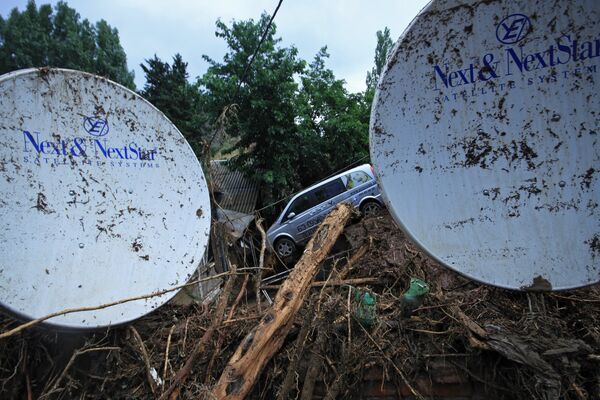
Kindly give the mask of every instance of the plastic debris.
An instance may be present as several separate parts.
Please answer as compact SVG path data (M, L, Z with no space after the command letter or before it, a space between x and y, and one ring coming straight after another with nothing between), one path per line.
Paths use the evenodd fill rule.
M429 288L428 284L424 281L418 278L411 278L409 287L402 296L403 306L403 316L410 316L415 309L419 307L422 303L425 295L429 292Z
M376 318L376 307L377 301L374 295L367 291L362 291L354 289L355 293L354 298L354 303L353 316L355 320L365 327L369 327L373 326Z

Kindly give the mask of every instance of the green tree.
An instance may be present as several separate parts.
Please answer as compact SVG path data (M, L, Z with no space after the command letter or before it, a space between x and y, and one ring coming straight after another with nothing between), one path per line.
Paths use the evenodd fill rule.
M349 94L344 86L344 81L335 78L333 71L325 67L325 62L329 55L325 46L318 53L301 78L302 85L298 98L298 118L302 141L300 146L302 164L304 165L302 186L305 186L326 177L329 173L343 169L359 161L365 161L368 156L368 141L369 105L365 102L363 94Z
M130 88L135 89L134 78L134 71L127 71L127 63L126 54L120 43L118 31L116 28L112 28L105 20L99 20L95 26L96 40L95 55L92 59L94 59L93 72L100 75L108 77ZM84 25L88 21L84 19Z
M239 139L230 151L238 152L231 160L233 166L258 182L262 187L263 201L268 202L298 187L300 170L304 168L300 161L298 145L301 141L296 123L296 97L298 86L293 77L303 70L305 63L298 58L296 47L285 48L280 46L280 38L275 38L276 26L272 25L252 64L248 67L248 63L269 21L269 15L263 14L259 20L233 21L230 27L219 20L216 24L216 35L226 41L228 49L221 63L204 56L211 66L199 82L205 91L203 108L214 122L225 107L233 103L237 104L237 118L230 120L227 129L229 134Z
M36 65L40 66L47 65L49 57L49 51L53 26L51 18L52 10L51 5L44 5L37 9L34 1L29 1L24 12L19 12L17 8L13 9L6 21L0 15L0 72L4 73L25 66Z
M390 30L386 26L383 31L377 31L376 35L377 37L377 42L375 51L374 64L375 64L371 71L367 72L366 82L367 90L374 90L380 77L387 60L388 55L392 48L393 44L390 35Z
M367 121L367 126L369 121L370 115L371 105L373 101L376 87L387 61L389 54L392 49L393 45L390 35L390 31L386 26L383 31L376 31L377 41L375 50L374 65L371 71L367 71L366 82L367 88L361 97L360 106L360 117L361 121Z
M117 30L109 26L103 19L93 25L86 19L82 20L78 13L63 2L58 2L53 11L51 6L47 4L37 7L34 1L30 0L22 13L15 7L6 20L0 16L0 74L24 68L50 66L77 69L104 76L131 88L135 88L133 71L128 71L125 52L121 46Z
M197 85L190 84L188 80L187 64L179 53L173 57L173 63L162 62L156 55L152 58L145 61L141 66L145 74L146 80L144 89L139 93L159 109L173 122L186 138L199 156L202 148L202 127L203 121L201 111L201 96Z
M198 81L202 91L202 109L206 112L210 122L215 122L222 111L232 104L236 104L236 118L229 119L225 130L238 141L228 151L233 152L232 165L261 184L263 206L356 163L368 161L368 132L370 101L364 93L350 94L345 88L345 81L336 78L332 70L325 65L329 55L325 46L320 50L310 64L298 58L295 47L282 47L273 25L253 62L248 68L248 64L270 19L264 14L259 21L233 21L230 26L218 20L216 34L227 42L228 50L220 63L204 55L210 65L208 72Z

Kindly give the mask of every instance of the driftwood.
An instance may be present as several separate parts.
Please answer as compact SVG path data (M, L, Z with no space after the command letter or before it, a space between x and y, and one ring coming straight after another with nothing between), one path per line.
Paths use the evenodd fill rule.
M153 394L156 394L157 386L156 382L152 376L151 372L152 368L151 364L146 347L143 340L138 332L132 324L129 329L137 343L142 359L144 362L146 370L146 376L150 387Z
M219 331L218 338L215 346L212 352L213 353L207 368L207 371L212 371L215 363L221 351L221 349L224 340L224 336L221 331ZM243 282L239 292L235 300L228 313L227 320L231 320L234 314L236 309L244 294L249 280L249 276L250 275L246 274ZM207 372L205 380L205 384L209 385L211 378L211 374Z
M528 367L533 371L539 389L543 394L545 399L552 400L561 398L561 376L545 358L560 357L565 354L574 353L588 354L592 352L592 348L580 339L570 339L554 338L550 340L542 337L530 337L498 332L489 332L470 318L457 306L453 306L449 308L467 330L470 344L475 348L495 351L508 359ZM579 387L574 387L575 392L578 392Z
M301 259L279 290L271 308L264 316L256 327L244 338L225 368L219 380L214 388L213 393L218 399L243 399L248 394L262 370L275 353L279 350L292 326L295 317L303 302L310 287L311 282L318 271L320 263L326 256L343 230L344 226L352 215L352 207L346 204L341 204L327 217L319 227L308 244Z
M46 393L42 393L39 397L40 399L45 397L55 392L58 388L67 374L69 370L79 356L87 353L99 351L119 351L122 349L119 347L92 347L90 348L85 348L77 350L73 353L67 364L58 378L54 382L51 389ZM28 389L29 392L29 386Z
M377 278L366 277L364 278L357 278L342 280L319 281L310 283L310 287L320 287L345 286L349 285L353 286L364 285L364 284L373 283L377 282ZM266 285L261 287L261 289L278 289L282 286L278 285Z
M319 313L315 322L315 325L321 327L317 334L312 346L308 363L308 367L303 382L303 386L300 395L300 400L311 400L313 397L314 389L320 373L322 365L322 354L329 336L329 332L333 326L331 323L327 323L326 321L330 322L333 315L331 312L331 305L326 306L327 311Z

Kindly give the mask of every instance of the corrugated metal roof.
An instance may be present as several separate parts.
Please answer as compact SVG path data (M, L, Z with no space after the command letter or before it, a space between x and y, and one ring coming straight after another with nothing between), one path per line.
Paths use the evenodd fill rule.
M216 198L221 208L235 211L246 214L253 214L258 197L258 187L256 183L246 177L238 171L232 170L228 167L226 160L213 160L210 165L210 171L213 182L215 186L215 191L222 194Z

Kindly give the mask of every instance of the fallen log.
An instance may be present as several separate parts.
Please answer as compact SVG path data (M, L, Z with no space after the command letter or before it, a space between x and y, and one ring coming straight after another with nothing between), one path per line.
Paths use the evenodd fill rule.
M334 318L334 314L331 309L335 312L337 305L334 301L324 305L324 310L320 312L314 323L316 330L316 336L311 347L307 370L303 381L303 385L300 394L300 400L312 400L316 383L319 377L321 370L324 357L321 354L326 354L325 349L330 332L333 326L331 322Z
M213 390L215 397L219 399L244 399L251 389L264 367L272 357L281 347L293 324L294 319L304 300L314 277L318 271L320 263L327 255L353 213L351 206L344 204L339 204L319 227L308 244L299 262L278 291L271 309L267 311L259 323L242 341L228 363Z
M262 276L263 272L266 247L266 242L267 238L266 233L262 225L263 219L258 217L255 224L261 235L261 246L259 258L259 267L255 279L255 287L257 307L259 313L262 313L260 284L262 280Z

